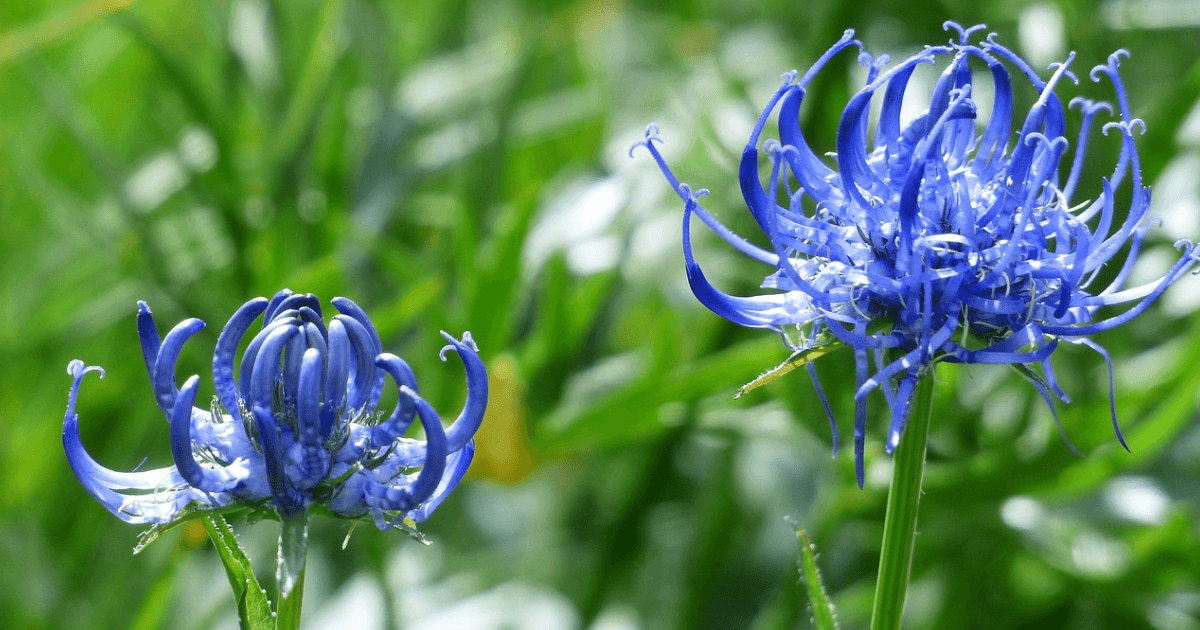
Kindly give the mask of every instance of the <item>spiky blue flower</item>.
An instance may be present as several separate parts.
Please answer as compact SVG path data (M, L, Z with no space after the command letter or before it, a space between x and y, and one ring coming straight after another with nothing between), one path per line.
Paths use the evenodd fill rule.
M85 373L104 370L74 360L67 367L73 378L63 430L63 442L69 464L87 491L115 516L129 523L168 524L202 510L246 508L277 516L284 522L318 507L338 517L372 519L380 530L423 522L459 483L473 458L475 434L483 418L488 394L487 374L469 332L460 340L442 332L448 343L440 356L453 349L465 364L468 398L457 420L446 429L432 406L419 395L415 376L405 360L383 351L381 340L362 308L343 296L331 300L340 313L325 324L317 297L283 290L270 299L254 298L236 311L219 336L213 358L213 379L217 395L209 408L195 407L199 378L193 375L179 388L175 375L176 362L184 343L206 325L196 318L179 323L161 341L148 305L139 301L138 328L144 360L157 401L167 419L174 466L135 472L114 472L95 461L81 444L75 400ZM388 378L400 389L397 407L386 415L376 409ZM242 353L238 377L234 376L236 347L260 314L264 324ZM402 437L418 417L424 430L424 441Z
M1180 259L1159 279L1136 287L1125 286L1153 219L1149 218L1150 190L1143 182L1133 133L1145 129L1141 120L1132 118L1118 70L1122 49L1089 73L1093 81L1107 80L1115 91L1117 107L1076 97L1068 105L1081 113L1072 156L1067 163L1066 109L1055 92L1064 79L1077 81L1069 69L1075 54L1052 66L1047 80L992 36L973 44L970 36L979 29L945 23L959 35L946 46L929 47L887 68L888 58L868 55L849 30L799 80L790 72L761 115L741 156L740 180L742 196L771 246L761 249L731 231L700 206L700 196L674 176L656 148L658 128L651 124L643 142L684 202L683 247L688 280L696 297L713 312L739 325L777 330L798 354L835 341L852 347L856 361L855 452L858 482L862 486L867 394L881 389L892 414L885 448L891 453L903 434L914 387L934 361L1042 366L1042 375L1022 369L1053 410L1051 396L1068 401L1055 379L1050 357L1060 342L1083 345L1099 353L1108 365L1112 400L1112 365L1107 351L1087 337L1120 325L1139 315L1198 260L1191 242L1179 240ZM799 123L799 110L810 82L835 54L855 47L867 72L866 85L848 100L838 127L835 153L826 160L808 146ZM711 285L694 259L689 228L692 213L741 252L775 269L761 285L773 293L747 297L729 296ZM1115 116L1099 130L1120 137L1120 153L1112 175L1102 179L1093 200L1074 200L1098 112ZM899 113L917 66L945 62L923 114L904 124ZM993 88L990 119L979 120L973 81L980 67ZM1014 135L1014 84L1031 87L1035 101ZM770 172L765 185L759 170L761 136L770 116L778 109L778 138L762 142ZM1123 265L1114 273L1099 272L1122 251ZM873 138L867 138L873 102L879 107ZM1127 304L1127 310L1103 317L1101 308ZM786 326L800 329L799 342L789 341ZM1125 445L1110 404L1117 439ZM836 454L838 432L830 414Z

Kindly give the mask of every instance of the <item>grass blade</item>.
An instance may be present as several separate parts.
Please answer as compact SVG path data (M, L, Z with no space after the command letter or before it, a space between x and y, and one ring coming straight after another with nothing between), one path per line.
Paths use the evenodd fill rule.
M800 576L806 587L813 614L813 622L816 630L837 630L838 626L833 613L833 606L827 595L815 558L815 546L808 537L806 532L796 522L790 522L796 529L799 545L799 568Z

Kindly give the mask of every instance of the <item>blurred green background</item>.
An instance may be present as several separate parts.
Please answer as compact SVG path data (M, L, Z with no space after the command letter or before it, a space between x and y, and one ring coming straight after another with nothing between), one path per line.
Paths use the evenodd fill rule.
M1121 46L1133 53L1122 65L1134 113L1147 121L1140 156L1163 222L1138 273L1149 278L1173 259L1175 238L1200 236L1200 0L1140 0L984 3L964 0L790 3L563 1L466 0L424 1L5 2L0 17L0 628L234 628L237 624L222 568L200 529L175 529L137 557L130 554L141 528L121 523L89 498L67 467L59 440L71 358L103 366L109 376L84 383L79 410L84 442L99 461L114 469L169 465L168 431L147 385L135 331L136 300L149 301L163 330L190 316L210 324L183 352L179 374L208 373L217 330L240 303L282 288L355 299L372 315L387 348L412 363L425 394L449 415L465 397L461 366L437 361L438 330L472 331L490 368L492 400L472 475L424 526L433 546L364 525L342 550L349 523L318 518L313 524L305 627L502 630L775 629L808 628L811 618L797 580L793 517L808 529L844 629L865 628L869 612L891 461L881 450L882 399L872 400L866 490L855 487L851 448L831 460L829 428L807 378L798 372L734 401L735 388L788 357L777 336L730 325L694 302L683 278L679 240L680 207L646 153L626 154L649 121L660 123L666 155L684 182L714 190L707 207L745 235L758 235L737 193L735 163L752 122L786 70L804 69L849 26L873 52L900 55L947 39L942 20L985 24L1039 68L1075 49L1081 84L1059 92L1111 99L1111 88L1088 82L1085 71ZM1135 323L1096 339L1116 356L1117 406L1133 454L1122 451L1111 433L1104 361L1083 347L1060 348L1054 363L1073 404L1057 406L1066 430L1086 457L1068 452L1035 390L1004 369L942 367L906 628L1200 629L1200 428L1196 424L1200 358L1196 279L1191 277ZM837 117L862 72L846 54L829 66L806 100L804 129L817 151L832 150ZM766 271L697 229L697 257L716 284L730 293L752 294ZM817 364L847 443L852 430L852 356L835 352ZM241 529L265 583L273 582L274 522ZM1115 162L1117 141L1097 140L1084 193L1094 196Z

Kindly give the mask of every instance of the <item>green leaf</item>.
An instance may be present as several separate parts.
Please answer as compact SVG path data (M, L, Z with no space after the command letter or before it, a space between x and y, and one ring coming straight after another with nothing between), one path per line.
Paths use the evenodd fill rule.
M201 518L224 566L232 588L237 605L239 618L239 625L242 630L274 630L276 626L275 619L265 592L258 583L249 560L242 549L228 523L222 515L214 513L207 513Z
M184 507L174 519L166 523L155 524L139 535L138 542L133 551L135 555L140 553L163 534L177 527L205 517L209 515L218 515L223 516L231 514L248 514L252 510L244 506L231 506L215 509L197 509L195 502Z
M817 630L834 630L838 628L833 612L833 606L828 597L815 559L815 545L811 542L806 533L799 525L789 520L796 530L800 549L799 556L800 575L807 588L809 600L812 607L814 624Z
M794 352L789 358L779 365L762 374L739 389L734 398L739 398L746 393L771 382L785 375L791 371L808 363L845 345L836 339L825 344Z

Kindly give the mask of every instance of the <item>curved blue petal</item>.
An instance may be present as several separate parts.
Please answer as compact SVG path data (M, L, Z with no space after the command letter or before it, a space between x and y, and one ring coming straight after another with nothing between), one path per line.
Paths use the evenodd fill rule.
M243 397L248 397L251 390L251 380L258 354L263 344L273 331L279 328L287 326L294 326L296 322L293 317L297 313L293 311L291 316L286 312L277 314L275 318L268 323L264 323L263 329L252 339L244 352L240 366L239 385Z
M263 323L263 329L276 318L277 314L280 310L280 305L294 293L290 289L285 288L276 293L270 300L265 311Z
M370 448L379 448L385 446L404 434L415 419L415 406L408 396L400 396L393 412L387 419L370 429ZM398 357L389 353L383 353L376 358L376 365L392 376L398 387L407 387L415 392L417 391L415 376L408 364Z
M376 329L365 311L358 305L350 299L342 297L335 297L331 302L341 313L350 317L362 325L372 342L372 360L383 352L382 343ZM385 377L383 371L377 369L368 402L368 407L373 410L377 405L383 389Z
M379 483L370 484L366 490L369 505L377 509L396 511L409 511L431 496L440 484L446 467L447 452L447 438L438 415L427 402L409 388L401 386L401 395L408 397L413 401L426 434L424 463L421 470L412 481L398 487L389 484Z
M214 493L230 490L235 479L224 471L201 466L196 462L193 452L193 444L191 432L192 412L195 400L199 377L194 375L187 380L181 389L171 413L170 445L176 468L181 476L187 483L201 492Z
M324 391L325 397L321 412L321 436L328 436L334 427L335 419L345 412L347 383L350 371L351 349L349 337L342 322L335 319L328 326L329 333L327 363Z
M452 349L458 354L463 363L467 381L467 399L461 412L446 432L449 452L457 452L473 439L481 424L485 413L489 395L489 387L486 370L482 361L477 354L478 349L470 333L464 332L460 341L442 330L441 335L450 343L442 349L439 355L442 361L446 361L446 352Z
M154 368L161 343L151 311L147 303L143 301L138 301L138 307L137 326L140 345L148 375L153 382L155 372Z
M258 432L269 485L271 490L274 506L281 516L287 517L306 509L305 497L293 487L286 474L283 448L279 425L271 411L255 404L252 413Z
M428 499L423 502L416 508L408 512L407 516L414 522L419 523L424 522L449 495L455 488L465 475L472 461L475 450L475 444L473 439L461 449L452 453L446 460L446 471L437 487Z
M378 354L375 350L375 343L369 331L358 321L345 315L336 315L332 321L342 323L346 331L353 360L350 364L349 386L346 400L350 410L359 411L365 408L372 400L377 374L382 374L382 370L376 369L375 358Z
M310 348L304 352L298 382L298 398L296 403L298 443L301 457L298 468L300 478L294 483L299 490L310 490L326 478L330 467L330 457L323 445L320 423L320 399L322 391L323 369L323 357L320 351L314 348Z
M78 392L83 376L93 370L103 375L102 368L86 366L82 361L72 360L68 366L68 373L73 376L63 428L62 439L67 461L76 477L87 492L108 511L122 520L133 524L170 522L187 505L194 502L219 507L227 497L207 496L190 488L174 467L164 468L128 473L114 471L97 463L82 445L76 410Z
M198 319L188 319L175 326L163 341L156 356L154 373L152 379L157 401L162 410L169 415L174 406L179 391L175 382L175 368L178 357L184 343L192 336L205 327L205 323Z
M280 382L280 364L284 349L293 337L299 335L301 329L293 324L271 328L255 357L254 364L249 376L250 384L247 400L250 406L271 410L275 408L276 385Z
M236 311L219 335L214 352L213 365L213 378L218 397L223 407L233 416L240 419L240 414L238 402L243 392L239 392L233 373L234 356L238 345L255 319L266 309L268 302L265 298L259 297L247 302Z

